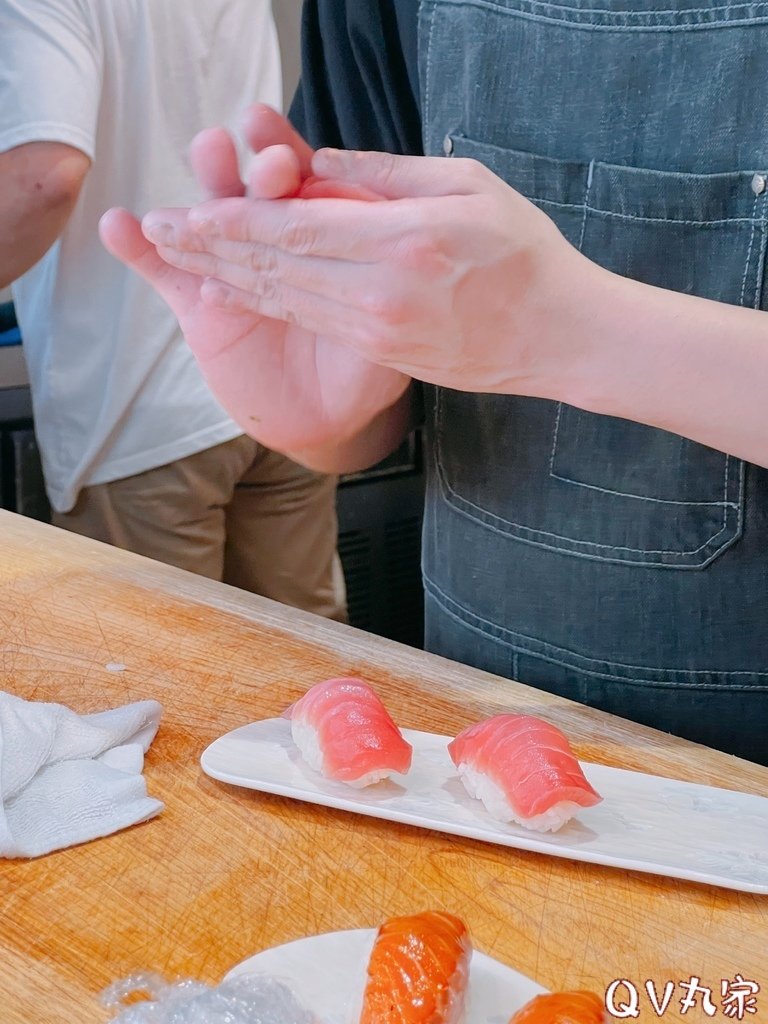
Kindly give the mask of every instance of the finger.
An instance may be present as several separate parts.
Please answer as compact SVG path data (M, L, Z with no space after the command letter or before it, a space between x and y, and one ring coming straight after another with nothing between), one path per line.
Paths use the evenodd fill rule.
M336 181L312 176L302 181L297 197L305 199L324 198L336 198L353 199L369 201L384 201L384 197L362 186L351 183Z
M293 127L286 118L272 108L264 104L255 104L247 109L242 122L243 135L254 153L275 145L288 145L293 149L298 157L302 179L311 173L313 150Z
M99 226L100 237L107 250L149 282L165 300L178 317L182 316L199 297L200 279L168 265L158 254L154 245L145 238L137 219L124 209L111 209L102 216Z
M206 279L201 288L201 299L209 307L230 313L250 313L281 321L292 326L297 326L318 336L327 336L352 343L365 335L365 317L357 311L326 297L312 294L275 282L264 282L261 291L239 289L216 279Z
M189 216L190 210L186 208L159 208L146 213L141 222L141 229L146 239L157 246L170 246L186 251L199 251L207 248L205 240L195 232L189 223Z
M387 273L385 268L378 268L372 276L370 265L318 257L298 257L273 247L214 240L209 251L185 251L158 245L158 253L170 265L204 278L213 278L244 291L258 290L260 280L277 280L282 284L318 295L330 297L343 304L356 306L375 305L375 294L383 294L383 280Z
M425 200L375 203L341 199L286 199L279 202L264 202L245 199L228 199L209 202L192 209L189 215L189 226L205 239L216 238L269 245L297 255L313 255L375 263L402 245L404 237L419 233L435 220ZM437 240L437 226L431 228L433 241ZM173 244L153 236L152 241Z
M245 195L245 189L240 176L237 150L231 135L225 129L216 127L202 131L195 136L190 147L190 159L193 171L207 199Z
M250 161L246 177L248 196L255 199L273 199L296 195L301 185L302 179L299 159L295 152L289 145L281 144L269 147L253 155Z
M398 156L386 153L322 149L315 154L312 163L313 172L321 177L341 180L360 185L388 198L397 198L457 195L469 195L488 189L498 179L483 165L473 160L430 157Z

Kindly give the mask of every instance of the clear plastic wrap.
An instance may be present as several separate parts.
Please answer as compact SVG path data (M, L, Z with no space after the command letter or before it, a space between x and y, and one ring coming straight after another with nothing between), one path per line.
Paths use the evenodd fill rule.
M246 975L212 986L190 980L170 983L155 974L136 974L109 987L101 996L104 1006L117 1011L112 1024L317 1024L317 1018L302 1006L288 987L276 979L258 975ZM137 995L145 996L144 1000L125 1004Z

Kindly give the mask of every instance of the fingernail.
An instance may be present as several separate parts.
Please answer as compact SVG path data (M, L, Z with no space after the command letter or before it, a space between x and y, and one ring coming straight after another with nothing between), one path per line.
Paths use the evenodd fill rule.
M172 225L165 223L151 223L142 225L143 233L148 240L156 244L168 244L173 242L175 233Z
M325 177L331 177L344 171L347 165L346 154L342 151L335 149L321 149L315 154L312 162L314 171L319 175Z

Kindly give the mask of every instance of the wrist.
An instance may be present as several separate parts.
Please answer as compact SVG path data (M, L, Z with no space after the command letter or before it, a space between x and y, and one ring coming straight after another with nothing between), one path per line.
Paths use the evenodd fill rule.
M638 319L641 315L643 285L613 273L582 257L585 266L571 293L571 342L567 349L567 356L563 361L563 375L559 382L559 400L591 412L620 415L622 384L629 377L636 378L637 363L647 364L649 354L639 351L644 339L642 331L638 329Z
M594 413L635 420L680 433L681 379L691 387L697 386L698 374L709 360L710 341L718 317L742 313L727 306L649 285L608 271L589 262L589 271L583 276L572 317L572 341L556 383L558 400Z
M593 411L600 411L610 387L609 381L615 356L616 332L616 308L629 301L622 285L633 284L602 268L569 246L552 265L554 270L544 277L527 336L523 341L528 350L522 358L527 372L522 390L518 381L510 388L510 392L564 402Z

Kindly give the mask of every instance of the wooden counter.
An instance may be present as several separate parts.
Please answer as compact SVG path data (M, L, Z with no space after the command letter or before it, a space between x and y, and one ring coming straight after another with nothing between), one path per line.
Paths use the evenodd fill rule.
M216 981L234 964L265 947L322 931L374 926L390 915L437 907L461 915L470 926L476 947L514 966L548 988L589 987L601 992L613 978L678 982L695 974L712 987L738 972L763 986L756 1024L768 1020L768 898L505 849L216 784L201 773L198 756L211 740L240 724L278 713L311 684L330 675L359 674L374 684L402 726L451 733L482 716L509 708L544 714L568 733L581 757L591 760L768 796L768 770L652 731L507 681L459 666L6 513L0 513L0 609L2 688L29 699L64 702L80 713L156 697L165 707L161 728L147 759L148 790L167 804L162 817L111 837L30 862L0 861L0 1024L96 1024L108 1018L96 996L108 983L140 969ZM670 1009L664 1020L711 1020L698 1008L681 1017ZM658 1020L644 1001L640 1021ZM127 666L121 674L106 670L114 662Z

